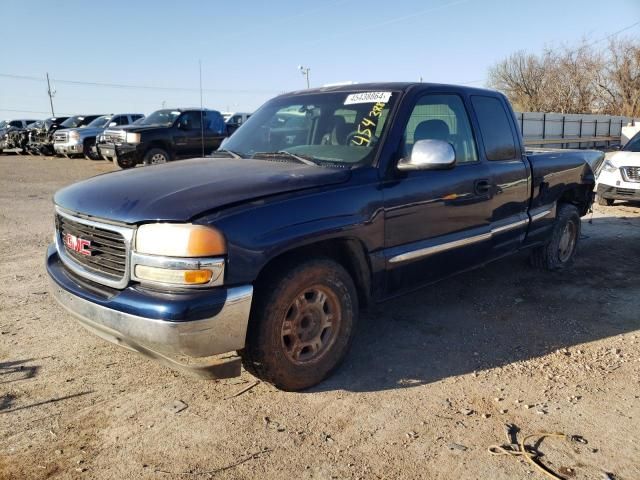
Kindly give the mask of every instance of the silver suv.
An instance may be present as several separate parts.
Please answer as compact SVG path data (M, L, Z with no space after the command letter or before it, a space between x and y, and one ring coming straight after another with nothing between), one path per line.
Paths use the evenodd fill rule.
M54 149L56 153L67 156L76 155L83 155L89 159L96 159L100 158L96 153L95 147L96 139L106 128L117 126L128 125L145 116L139 113L123 113L119 114L102 115L96 118L85 126L74 128L68 128L56 131L54 135Z

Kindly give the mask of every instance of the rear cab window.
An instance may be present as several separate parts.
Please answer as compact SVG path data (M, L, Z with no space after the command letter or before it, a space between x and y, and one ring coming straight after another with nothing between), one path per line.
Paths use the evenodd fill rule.
M511 123L507 112L502 101L498 98L489 96L479 95L471 95L471 101L479 123L480 133L483 141L486 158L490 161L512 160L517 158L517 149Z

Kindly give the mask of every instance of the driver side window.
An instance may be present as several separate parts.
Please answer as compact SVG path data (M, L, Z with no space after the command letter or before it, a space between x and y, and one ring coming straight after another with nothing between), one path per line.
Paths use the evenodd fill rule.
M429 139L446 141L454 148L457 164L469 163L478 161L476 146L469 120L464 104L459 96L454 94L428 94L419 99L412 112L404 133L401 153L404 158L409 157L416 141Z

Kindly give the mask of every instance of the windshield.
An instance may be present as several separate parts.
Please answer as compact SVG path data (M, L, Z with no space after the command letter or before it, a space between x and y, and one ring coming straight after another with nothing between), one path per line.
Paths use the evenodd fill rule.
M391 108L399 96L397 92L343 92L321 93L281 97L268 102L253 115L223 144L222 149L233 152L243 157L252 157L267 153L285 152L314 160L318 163L327 162L353 166L371 163L376 152Z
M79 126L84 119L86 117L82 116L72 116L60 124L60 127L65 128L74 128Z
M156 111L151 114L138 123L136 122L139 125L161 125L168 126L172 125L181 112L173 110L166 109Z
M92 121L86 126L88 127L92 127L99 128L106 127L111 117L112 116L100 116Z
M633 137L631 139L623 148L622 150L624 151L635 152L640 152L640 132Z

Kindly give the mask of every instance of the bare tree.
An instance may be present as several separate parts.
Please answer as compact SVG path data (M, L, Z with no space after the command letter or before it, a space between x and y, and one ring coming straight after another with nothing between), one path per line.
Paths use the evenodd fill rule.
M601 73L598 83L600 89L602 108L606 113L634 117L640 116L640 43L628 40L617 42L611 41L607 51L608 60Z
M612 40L606 50L594 49L592 45L585 42L574 48L565 47L548 49L538 56L521 51L517 52L495 65L489 70L488 85L505 93L517 109L525 111L540 111L566 113L604 113L617 115L640 116L640 42L630 40L616 41Z
M492 87L505 93L517 109L539 111L543 105L543 93L546 80L546 70L541 60L536 56L520 50L490 69L489 74L489 83Z

